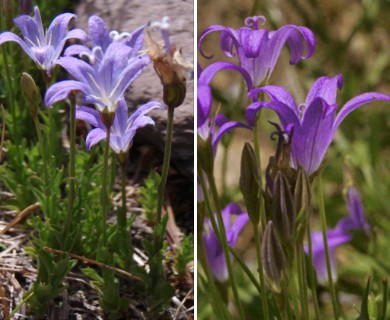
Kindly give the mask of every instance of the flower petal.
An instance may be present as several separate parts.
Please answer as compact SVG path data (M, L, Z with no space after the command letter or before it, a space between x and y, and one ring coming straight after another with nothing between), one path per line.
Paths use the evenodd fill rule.
M98 127L104 129L105 127L102 122L101 120L100 113L94 109L89 107L83 106L81 106L76 108L76 118L80 120L82 120L90 124L95 127Z
M307 105L311 104L313 100L317 98L321 98L326 101L328 105L336 104L337 89L341 89L343 85L343 79L342 75L338 75L332 78L324 76L317 79L311 88L308 94L305 102Z
M70 92L74 90L84 92L88 92L88 89L84 84L77 81L69 80L65 80L67 81L61 81L49 87L45 95L44 101L46 106L50 107L55 103L59 101L67 99Z
M77 16L75 14L67 13L63 13L54 18L49 27L46 33L46 43L47 45L51 45L56 48L59 46L67 34L68 30L68 26L71 20L73 19L77 19Z
M321 98L317 98L308 106L301 126L295 126L291 146L291 153L294 166L301 165L309 175L318 169L325 154L333 138L334 133L333 132L334 115L336 110L336 105L331 106L327 105L326 101Z
M127 126L131 124L138 118L145 115L147 113L153 109L159 108L158 109L164 110L164 108L161 103L155 101L151 101L143 105L136 110L129 118L127 122Z
M198 44L198 48L201 55L209 59L213 57L213 55L208 56L204 53L202 49L201 44L203 40L209 33L218 31L222 31L220 41L220 45L226 56L231 57L235 56L234 55L232 51L233 45L234 44L239 44L238 41L238 36L237 32L233 29L224 27L225 26L217 25L213 25L204 30L199 39Z
M13 33L8 31L0 34L0 45L1 45L6 42L15 42L30 56L31 60L32 58L35 62L36 60L34 53L31 51L30 46L26 45L26 44L20 37Z
M90 36L91 40L91 47L93 48L97 46L101 47L103 51L104 53L108 47L112 42L112 40L109 35L109 31L106 25L102 19L100 17L96 16L91 16L88 21L89 31Z
M88 149L90 149L96 144L102 140L105 140L106 136L106 131L101 129L102 128L95 128L89 132L86 138L86 145Z
M124 43L125 44L133 49L131 57L135 57L138 53L138 52L142 50L144 43L144 26L143 26L136 29L131 33L131 37L126 39Z
M27 15L22 15L14 19L14 22L22 32L24 40L28 46L45 46L44 39L44 35L42 23L39 10L37 6L34 9L35 15L35 19Z
M361 106L371 102L378 101L390 101L390 96L381 93L375 92L369 92L357 96L346 103L342 108L338 114L336 118L334 126L334 130L338 129L337 128L346 117L347 116L353 111Z

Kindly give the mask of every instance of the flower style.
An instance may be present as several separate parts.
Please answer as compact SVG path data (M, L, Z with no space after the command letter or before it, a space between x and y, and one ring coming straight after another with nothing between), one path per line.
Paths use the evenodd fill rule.
M144 26L138 28L131 33L126 32L120 33L118 31L114 30L110 32L105 23L99 16L91 16L88 21L89 33L92 50L83 45L78 45L76 44L71 46L66 49L64 55L67 56L73 56L77 55L81 57L87 56L91 64L101 61L110 44L117 41L122 43L133 49L131 57L135 57L142 48L144 43Z
M218 240L214 231L212 228L209 218L206 218L204 228L203 239L208 263L215 277L218 281L223 282L228 279L228 275L226 263L223 252L222 246ZM222 216L226 232L228 243L231 247L235 247L240 232L249 220L247 213L242 211L236 204L230 202L222 211ZM233 222L231 221L232 215L237 216Z
M50 106L59 101L66 99L71 91L75 90L83 93L84 102L90 104L94 104L99 112L106 113L114 113L118 107L118 103L127 87L138 77L149 62L147 55L132 57L133 53L131 48L120 42L113 42L108 47L100 63L91 65L84 61L73 57L64 57L59 59L57 63L69 72L75 79L62 81L53 85L47 90L45 98L45 105Z
M337 274L335 260L335 249L341 245L349 242L352 238L351 231L356 230L360 230L366 233L370 232L370 225L365 220L363 213L363 209L358 191L354 187L350 187L347 196L347 205L350 216L340 219L335 228L327 231L328 244L330 256L330 261L333 281L337 281ZM313 232L312 235L313 257L313 262L317 275L317 279L319 283L324 284L328 281L326 262L325 251L322 233L320 232ZM307 252L309 248L305 247L305 251Z
M39 9L36 5L34 9L34 17L26 15L22 15L14 19L15 23L21 31L23 36L23 40L18 36L11 32L5 32L0 35L0 45L6 42L17 42L23 50L34 60L36 64L50 76L52 68L53 68L59 58L65 44L68 39L80 39L84 44L87 40L87 35L83 30L79 29L67 30L69 24L72 19L76 19L76 14L66 13L56 16L45 33L43 27Z
M241 66L250 74L252 81L255 86L259 85L264 79L268 80L275 66L283 46L287 43L291 51L291 55L290 64L297 64L302 58L306 59L312 56L315 46L315 37L311 30L302 26L286 25L275 31L259 28L259 23L263 24L267 21L263 16L249 17L244 21L246 26L239 29L230 28L219 25L214 25L209 27L201 34L198 45L200 52L203 56L207 57L202 50L201 45L204 38L210 33L221 30L220 43L221 48L227 57L234 57L233 47L237 53ZM306 56L304 56L304 45L306 42L307 50Z
M158 102L150 102L142 106L138 109L128 118L128 108L124 98L120 99L113 123L110 129L110 146L114 152L118 154L125 153L130 149L136 130L147 125L155 125L154 120L145 114L153 109L158 108L163 109L162 105ZM105 139L107 130L101 119L99 112L92 108L84 106L81 106L76 109L76 118L84 121L90 124L96 128L89 132L86 138L86 144L88 149L89 149L100 141Z
M390 96L376 92L370 92L359 95L347 102L336 115L337 107L336 99L337 89L341 89L343 84L343 78L340 74L332 78L328 77L321 77L317 79L310 90L306 99L305 103L298 106L289 92L280 86L266 86L259 88L253 89L250 94L254 102L259 92L264 92L272 99L266 102L262 101L253 103L247 108L245 118L250 125L254 125L257 111L263 108L268 108L274 110L277 114L280 120L283 130L291 135L291 157L293 166L296 168L301 165L309 175L315 172L319 167L334 136L337 129L347 115L359 107L373 101L390 101Z

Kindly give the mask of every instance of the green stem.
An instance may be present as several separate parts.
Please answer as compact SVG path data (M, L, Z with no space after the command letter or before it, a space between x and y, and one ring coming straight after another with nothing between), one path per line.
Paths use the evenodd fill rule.
M218 227L220 235L221 244L223 249L224 256L231 285L234 297L239 314L240 319L245 319L244 313L242 307L238 292L238 290L235 279L231 262L225 226L223 221L222 212L219 200L218 192L216 186L215 180L213 175L208 176L209 181L210 191L214 204L216 210L216 214L218 223Z
M75 96L72 96L69 98L70 102L70 137L69 141L70 145L69 162L68 166L69 174L68 178L69 180L68 208L67 213L64 232L64 239L66 239L70 231L74 215L74 210L75 188L75 156L76 150L75 146L76 128L76 120L75 115L76 105Z
M104 160L102 176L102 181L101 204L102 209L101 222L101 228L103 243L107 241L107 226L106 228L109 205L109 197L107 185L108 183L109 160L110 138L110 126L106 128L106 137L105 141L106 141L104 153Z
M118 211L117 220L118 225L120 229L125 230L126 229L127 221L126 214L127 210L126 195L126 164L122 164L121 167L121 196L122 206L121 210Z
M318 301L316 284L314 280L316 276L315 274L315 270L314 268L310 268L308 272L312 273L309 275L312 280L310 282L310 287L312 294L313 301L316 318L318 320L320 319L320 314ZM313 261L313 252L311 234L311 228L310 223L309 222L307 226L308 242L309 261L310 261L311 265Z
M121 163L121 193L122 207L118 211L117 219L118 229L119 234L121 238L121 242L124 261L126 262L127 267L130 267L132 259L132 248L130 239L130 235L127 231L127 214L126 191L126 172L127 156L126 160Z
M297 247L296 249L297 255L297 267L298 277L299 291L301 307L302 319L307 320L309 319L309 313L307 299L308 301L307 288L307 284L305 280L306 279L305 274L304 257L303 246L301 242Z
M254 275L248 267L246 263L245 262L236 251L234 248L230 247L229 248L230 252L232 253L234 257L241 267L245 273L251 281L256 288L260 295L261 293L262 295L262 291L260 283L259 283Z
M336 320L339 318L339 315L337 299L334 283L333 282L330 257L327 234L327 226L325 208L323 194L322 178L321 173L318 178L318 201L321 220L323 239L325 251L326 262L328 278L329 286L332 298L332 303L334 318Z
M258 227L257 225L253 225L254 234L254 238L256 245L256 251L258 267L258 271L261 289L261 296L263 311L263 318L265 319L269 319L269 312L267 296L266 291L265 281L263 271L263 266L261 252L261 239L259 233Z
M168 107L167 127L166 138L163 166L160 185L159 184L158 194L157 211L156 222L158 225L161 221L162 212L164 196L165 187L167 180L169 168L171 152L172 139L173 135L174 112L174 108Z
M42 159L43 159L43 164L44 168L43 169L45 186L49 186L48 177L48 165L46 152L43 137L40 123L37 115L36 114L33 118L35 127L37 134L39 147Z

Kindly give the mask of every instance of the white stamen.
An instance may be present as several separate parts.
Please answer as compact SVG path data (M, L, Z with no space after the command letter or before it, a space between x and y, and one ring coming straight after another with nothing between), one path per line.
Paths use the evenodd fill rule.
M153 29L165 30L169 30L170 26L169 24L170 20L171 19L167 16L164 16L161 21L155 21L150 24L150 27Z
M96 61L96 59L93 53L91 54L85 51L81 52L79 54L80 59L81 58L87 58L90 63L90 64L94 64Z

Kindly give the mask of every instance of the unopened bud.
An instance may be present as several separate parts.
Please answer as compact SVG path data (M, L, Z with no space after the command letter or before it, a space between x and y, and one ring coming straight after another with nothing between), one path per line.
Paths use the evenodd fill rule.
M296 216L296 212L295 205L289 183L288 182L283 173L279 171L276 176L274 183L274 188L272 202L272 219L279 237L283 244L288 246L292 244L295 234Z
M100 112L100 117L103 123L107 129L108 130L110 129L114 121L115 116L115 112L106 112L102 111L104 112Z
M294 198L295 206L297 217L296 221L298 226L298 241L301 242L305 233L309 219L311 200L311 193L310 182L308 177L304 169L300 167L298 170L297 178L296 178L294 190Z
M41 101L41 96L39 88L37 87L33 78L27 73L23 73L21 77L21 85L22 93L27 103L27 105L30 111L34 117L37 115L38 111L38 107Z
M275 231L272 221L269 221L267 225L263 236L262 245L262 253L263 267L266 275L270 283L272 288L275 292L280 293L281 291L281 283L284 278L286 267L286 258L281 244Z
M249 143L245 143L242 153L241 162L240 188L243 195L249 217L251 221L254 225L258 225L260 218L260 206L261 202L260 189L260 176L259 169L256 158L255 153L252 147Z
M167 84L163 84L163 100L166 105L171 108L175 108L181 105L183 102L186 95L186 82L184 81L179 80L177 76L175 74L174 77L171 83Z
M197 159L198 171L203 170L207 176L209 176L213 174L214 166L214 158L211 141L211 137L210 136L205 140L203 140L198 134L197 151Z

